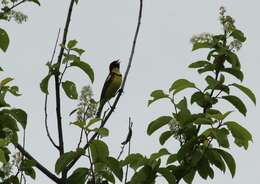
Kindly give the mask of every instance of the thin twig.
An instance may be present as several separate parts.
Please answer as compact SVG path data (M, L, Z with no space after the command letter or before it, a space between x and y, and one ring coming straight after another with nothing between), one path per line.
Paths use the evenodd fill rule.
M140 28L142 16L143 6L143 0L140 0L139 12L138 19L137 27L135 33L131 51L127 68L123 79L121 88L118 93L114 102L110 110L106 116L102 121L100 128L104 127L105 124L111 115L115 108L123 92L126 81L132 62L135 50L137 40ZM80 157L81 156L77 157L68 165L64 171L67 172L71 169L78 160ZM85 144L84 149L87 149L92 141L98 136L98 135L97 131L96 133L92 135L92 136L89 140L89 142Z
M53 181L56 183L60 183L60 179L49 171L49 170L40 163L23 148L24 147L19 144L14 145L16 146L16 147L24 156L30 160L34 160L35 162L35 166L43 173Z
M117 160L119 160L124 151L125 145L127 145L130 141L132 137L132 130L133 122L131 121L131 117L129 117L129 118L128 133L126 139L121 143L122 147L121 145L121 150L117 158Z
M59 150L59 146L55 143L50 134L48 126L48 113L47 109L48 105L48 94L45 94L45 102L44 106L45 118L45 127L47 135L47 136L54 147ZM50 62L50 64L52 64L55 54L57 47L58 42L60 34L60 30L59 28L57 37L55 43L55 44L52 55Z
M95 174L94 167L93 169L93 164L90 152L90 148L88 147L87 149L89 157L88 155L88 158L90 163L90 167L92 175L92 181L93 179L94 184L96 183ZM85 129L86 141L88 142L89 141L88 136L88 134Z
M128 157L130 155L131 151L131 136L128 143ZM125 180L125 184L127 183L127 180L129 167L128 163L126 167ZM132 131L132 129L133 121L132 123L131 118L129 118L129 127Z

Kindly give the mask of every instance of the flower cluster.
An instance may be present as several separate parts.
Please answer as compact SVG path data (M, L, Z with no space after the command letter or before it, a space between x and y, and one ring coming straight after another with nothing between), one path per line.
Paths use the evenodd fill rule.
M198 35L194 35L191 39L192 40L190 40L192 44L199 43L205 43L212 44L213 42L213 35L209 33L202 33Z
M234 18L230 17L232 16L226 15L225 14L226 11L224 7L220 7L219 11L220 17L219 15L220 22L223 26L224 30L228 33L230 33L237 28L235 26L234 24L235 22Z
M183 142L182 137L181 138L179 131L180 133L181 128L180 123L174 118L172 118L170 122L169 120L169 123L168 123L170 131L174 133L173 134L174 138L180 141L181 142Z
M87 119L94 117L95 114L97 109L97 104L98 104L93 98L93 94L92 90L90 86L84 86L81 91L81 95L79 101L80 101L78 105L77 118L79 120L85 121Z

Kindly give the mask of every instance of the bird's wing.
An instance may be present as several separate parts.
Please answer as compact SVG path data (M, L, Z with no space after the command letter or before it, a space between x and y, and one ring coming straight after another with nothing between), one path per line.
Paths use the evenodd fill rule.
M111 72L107 77L103 86L100 98L100 103L101 101L101 100L105 100L106 102L106 99L104 99L105 95L106 92L110 83L111 83L112 77Z

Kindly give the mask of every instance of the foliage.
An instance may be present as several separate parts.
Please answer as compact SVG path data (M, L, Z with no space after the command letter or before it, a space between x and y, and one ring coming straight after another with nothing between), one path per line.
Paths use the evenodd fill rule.
M246 38L241 30L237 29L234 23L234 19L230 16L225 15L225 10L222 6L220 9L220 21L223 28L223 33L216 35L205 33L195 36L191 39L193 46L192 51L205 48L210 50L206 58L192 63L189 67L197 70L200 75L204 76L207 86L203 89L199 89L196 84L186 79L180 79L175 81L170 87L168 93L161 90L156 90L151 93L152 99L147 103L150 105L162 99L168 99L174 107L174 112L170 115L160 117L150 123L147 130L148 135L152 135L155 131L164 130L159 140L162 145L171 140L177 140L180 144L179 150L175 153L169 153L166 165L167 169L176 180L171 182L167 179L168 183L177 183L182 179L187 183L191 183L197 172L203 179L214 178L214 166L225 173L227 167L234 178L236 170L235 158L225 149L230 147L230 137L232 136L236 145L247 149L250 141L252 141L252 136L240 123L228 119L229 114L233 112L233 110L226 111L222 108L216 109L216 105L226 101L230 103L239 112L245 116L247 111L246 107L242 99L231 91L235 88L239 89L244 94L249 97L254 104L256 104L256 99L254 93L248 88L238 83L226 83L225 78L231 75L243 82L243 77L240 62L236 53L241 47ZM153 169L148 170L145 161L137 167L141 168L136 173L145 172L153 176L152 184L155 180L155 177L160 174L164 176L163 174ZM190 99L190 107L186 96L180 99L179 93L189 88L192 93ZM192 113L191 108L196 109L201 109L201 113ZM160 163L160 159L155 160ZM142 183L141 180L137 183ZM168 128L165 129L166 124Z
M200 75L204 77L206 86L200 89L196 83L184 78L174 81L167 92L161 89L155 90L151 93L151 98L148 102L148 106L158 102L163 99L168 101L174 106L171 114L159 116L148 125L147 134L152 135L161 130L159 141L162 148L149 156L138 153L130 153L130 146L132 134L132 124L129 122L129 132L126 139L122 144L122 153L125 145L129 145L127 158L120 159L121 154L117 157L112 155L106 142L101 138L109 136L109 130L104 126L110 115L101 118L95 117L98 103L93 97L93 92L90 85L83 87L79 96L75 82L64 78L69 68L78 69L84 73L90 83L94 83L94 71L88 63L82 60L82 56L85 50L78 47L78 41L74 39L67 41L67 34L73 6L78 4L79 0L71 0L62 43L59 45L60 53L56 62L52 60L47 63L48 73L41 81L40 88L46 97L45 124L48 137L54 146L60 152L55 164L55 171L56 175L43 166L26 151L24 147L19 145L18 134L20 129L25 130L27 126L27 115L25 111L19 108L12 107L6 100L6 95L11 94L15 96L20 96L18 87L9 84L14 79L10 77L3 78L0 82L0 161L2 165L0 172L0 183L26 183L25 174L35 180L36 176L35 167L41 171L56 183L77 184L103 184L123 182L129 184L155 184L160 177L170 184L177 184L182 180L190 184L198 173L203 179L214 178L215 167L224 172L229 170L233 178L236 172L236 164L232 155L228 151L232 139L237 146L247 149L252 138L250 132L237 121L229 119L229 115L236 110L246 117L247 109L242 98L232 91L238 89L256 105L256 98L253 92L247 87L241 84L244 78L237 52L241 47L246 38L242 31L236 28L234 19L230 16L225 14L225 9L220 7L220 22L223 28L223 33L217 35L206 33L194 36L191 40L193 45L192 50L209 49L207 57L189 64L189 68L197 70ZM80 130L79 139L74 150L64 151L62 127L61 106L62 95L59 90L63 90L65 96L72 100L78 100L78 105L68 116L75 116L76 121L69 123ZM48 131L47 116L47 103L49 91L49 82L52 78L54 81L59 144L55 143ZM2 7L0 14L0 19L7 21L13 19L19 23L26 21L27 16L14 9L21 4L28 2L40 5L39 0L1 0ZM0 28L0 49L5 52L8 48L9 40L7 32ZM164 145L170 141L177 142L180 146L178 150L171 150ZM87 160L82 167L73 167L80 158ZM21 152L11 155L10 145L17 147ZM232 76L240 81L230 83L225 79ZM226 110L222 108L222 102L228 102L231 106ZM191 96L179 96L185 90L191 91ZM140 12L142 9L142 0L140 0ZM113 105L108 113L113 113ZM130 177L128 175L130 168L132 173ZM133 50L136 42L136 36L133 45ZM140 15L138 25L140 25ZM195 109L196 113L191 112Z

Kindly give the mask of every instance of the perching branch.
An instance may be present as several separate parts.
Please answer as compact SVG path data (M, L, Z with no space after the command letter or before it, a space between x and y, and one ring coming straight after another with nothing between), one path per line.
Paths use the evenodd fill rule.
M55 143L50 134L48 126L48 119L47 121L48 115L47 111L48 99L48 94L45 94L45 102L44 106L45 118L45 128L46 130L47 136L54 147L58 149L59 151L59 146ZM52 64L55 54L59 38L60 33L60 29L59 29L56 41L55 40L55 44L54 48L50 62L50 64Z
M134 37L131 51L127 68L123 78L121 89L119 91L112 106L110 110L107 114L103 119L101 123L100 128L104 127L107 121L111 115L115 108L123 92L128 75L128 74L130 70L133 58L135 51L136 43L138 36L140 28L142 16L143 6L143 0L140 0L139 11L138 17L138 21ZM76 158L66 167L67 168L63 171L67 173L74 165L78 160L80 157L80 156ZM90 144L98 135L97 131L96 133L93 134L93 135L85 145L83 148L86 149L90 146Z
M18 150L27 158L30 160L34 160L36 164L35 165L36 167L48 177L56 183L60 183L60 179L52 173L45 167L42 165L32 156L19 144L15 145Z

